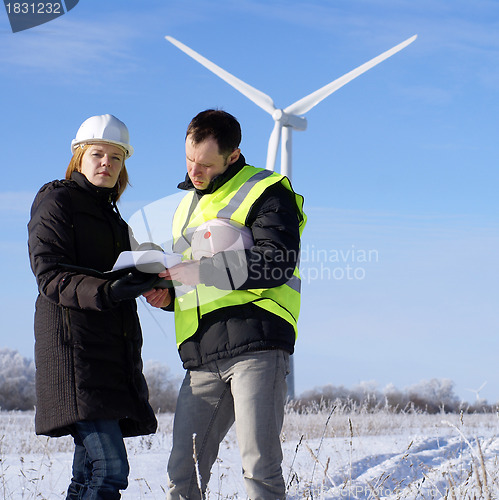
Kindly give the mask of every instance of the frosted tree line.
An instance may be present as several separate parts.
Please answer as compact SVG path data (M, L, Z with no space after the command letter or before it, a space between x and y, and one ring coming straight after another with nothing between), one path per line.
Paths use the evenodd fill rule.
M465 412L470 413L493 412L497 411L497 404L490 404L485 400L478 400L473 404L461 401L454 391L454 383L448 379L422 380L416 384L401 390L390 384L380 391L374 382L364 382L353 388L346 388L342 386L327 385L307 391L288 404L295 411L311 411L336 404L356 410L361 409L370 413L380 409L393 411L394 413L415 411L433 414L442 412L451 413ZM35 366L33 360L23 357L19 352L6 348L0 348L0 410L29 411L35 407ZM166 413L175 411L176 397L181 380L171 374L169 367L157 361L146 361L143 371L149 387L151 405L156 412Z

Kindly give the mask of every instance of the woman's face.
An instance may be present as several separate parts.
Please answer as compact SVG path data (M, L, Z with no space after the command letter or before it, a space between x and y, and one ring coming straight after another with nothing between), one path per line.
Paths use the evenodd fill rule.
M86 177L89 182L98 187L111 188L115 186L124 163L125 153L120 147L109 144L101 143L89 145L82 158L81 167L81 173Z

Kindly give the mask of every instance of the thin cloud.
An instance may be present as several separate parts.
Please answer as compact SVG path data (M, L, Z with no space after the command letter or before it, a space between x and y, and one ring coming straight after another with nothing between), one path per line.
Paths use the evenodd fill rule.
M397 241L412 241L417 245L426 244L422 242L448 241L473 243L481 242L489 248L498 249L499 241L498 233L499 223L493 215L487 218L482 216L478 217L468 214L438 214L396 213L342 209L312 206L305 209L309 219L304 235L304 240L314 241L319 237L322 244L326 245L340 237L353 239L374 241L383 243Z
M17 70L35 71L39 74L44 74L53 78L54 74L79 76L89 73L96 74L96 65L105 64L106 71L113 71L121 74L126 71L132 70L135 66L131 50L132 42L138 35L118 20L114 22L101 22L72 19L49 23L45 29L40 28L27 31L21 36L4 36L0 48L0 59L4 72L9 71L8 67L13 67Z
M3 218L4 214L15 215L24 215L29 214L30 208L36 193L27 191L20 191L18 192L0 192L0 217Z

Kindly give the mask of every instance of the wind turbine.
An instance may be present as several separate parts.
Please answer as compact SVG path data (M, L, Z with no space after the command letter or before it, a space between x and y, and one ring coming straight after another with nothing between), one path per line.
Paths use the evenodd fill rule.
M292 130L303 131L307 129L307 119L303 115L331 94L352 80L409 45L416 39L417 34L388 50L335 80L283 109L276 108L271 97L246 83L226 71L171 36L164 37L171 43L225 81L261 108L271 115L275 123L269 140L266 166L267 170L274 170L279 144L282 135L281 160L281 174L286 175L291 181L292 173Z
M416 39L417 34L388 50L339 78L283 109L276 108L271 97L241 80L218 66L171 36L165 36L166 40L171 43L225 81L271 115L275 123L269 141L266 165L266 169L274 170L279 144L282 135L281 162L281 174L285 175L292 181L292 130L304 131L307 127L307 119L303 115L331 94L352 80L404 48ZM288 376L288 395L292 400L294 397L294 365L292 355L290 361L290 372Z
M486 381L477 389L465 389L476 394L476 401L478 404L481 400L479 396L480 393L487 383L487 381Z

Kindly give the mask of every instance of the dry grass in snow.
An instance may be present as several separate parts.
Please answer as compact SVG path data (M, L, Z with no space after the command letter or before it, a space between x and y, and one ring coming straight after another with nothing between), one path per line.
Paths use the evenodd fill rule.
M497 436L498 414L457 415L449 414L394 413L386 410L371 412L335 407L300 413L288 409L282 436L284 453L283 470L290 499L436 499L499 498L499 479L498 466L499 440ZM33 412L0 412L0 499L63 499L71 476L72 441L69 437L53 439L33 435ZM171 446L172 414L160 414L159 429L156 435L126 439L131 469L129 488L123 492L123 499L164 499L166 488L166 464ZM209 499L246 499L235 433L233 428L222 444L218 459L213 469L207 495Z

